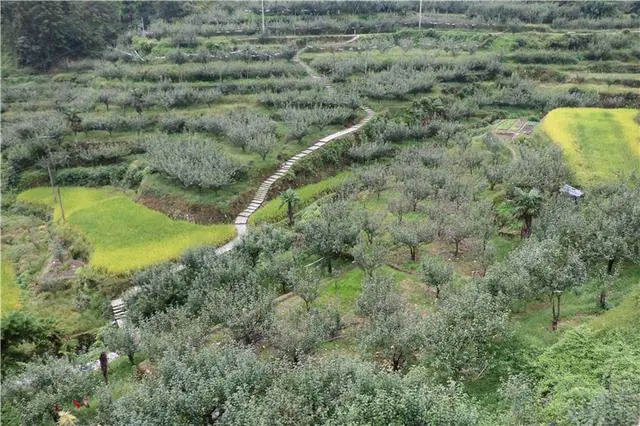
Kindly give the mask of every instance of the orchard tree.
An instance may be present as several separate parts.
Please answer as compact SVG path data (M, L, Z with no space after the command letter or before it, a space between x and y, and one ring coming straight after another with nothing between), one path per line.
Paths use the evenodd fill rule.
M269 154L275 149L277 145L277 141L274 135L269 133L264 134L260 133L255 135L253 139L248 143L248 149L258 154L262 158L263 162Z
M502 183L505 177L505 170L503 165L497 164L486 164L483 168L484 175L489 185L489 190L493 191L496 185Z
M299 142L309 133L314 122L313 117L311 112L306 110L291 107L287 107L279 112L280 117L285 121L290 135Z
M584 227L579 230L581 238L579 247L586 262L596 270L596 275L601 275L596 268L600 268L602 263L606 263L606 276L602 276L600 280L603 284L600 294L600 304L604 309L606 306L607 292L608 285L616 274L616 265L624 260L636 262L640 259L640 188L622 185L612 193L605 193L601 195L594 195L593 199L589 200L582 210L583 221Z
M239 244L235 246L234 250L239 253L248 260L250 266L255 267L261 258L274 253L287 251L293 246L293 234L289 229L268 224L264 224L244 235Z
M202 140L191 138L184 140L173 140L164 135L159 135L151 138L147 141L146 146L149 162L153 168L177 180L185 187L193 187L218 189L231 183L237 179L239 168L235 161L223 153L216 144Z
M398 225L402 224L402 222L404 215L412 210L412 205L411 201L407 199L405 195L401 195L400 197L390 200L388 204L388 209L393 215L397 217L398 221Z
M364 209L359 212L359 216L357 220L360 225L361 232L364 232L370 244L385 231L384 221L387 216L385 212L377 212Z
M274 296L273 292L252 282L243 282L229 288L224 288L214 291L212 295L213 307L217 316L229 329L236 340L249 344L259 341L269 329L273 318L273 302Z
M288 280L293 290L304 302L307 311L310 311L313 303L319 297L319 287L320 281L315 270L310 268L302 267L298 267L296 268L292 268L288 273Z
M316 348L324 341L331 336L334 323L332 320L331 315L316 311L299 310L293 312L286 316L279 317L273 324L268 337L270 344L286 359L293 363L298 363L304 355L311 353Z
M330 201L320 205L315 216L308 219L300 225L301 232L308 248L313 252L324 257L329 274L332 272L332 261L342 254L348 251L355 243L358 232L358 225L354 223L349 205L344 201Z
M138 351L138 339L135 328L130 324L125 324L125 327L110 327L106 329L103 335L103 340L105 344L110 350L126 354L127 357L131 365L134 365L134 360L135 352Z
M397 371L403 367L415 352L420 349L423 335L422 323L416 314L407 310L390 277L385 275L371 275L364 279L362 292L358 300L358 307L360 312L369 318L370 323L362 340L364 347L382 354L391 365L392 371Z
M439 257L433 256L426 256L423 260L421 266L424 281L427 285L436 288L436 299L439 299L441 289L451 284L453 280L453 269L451 265L442 261Z
M388 179L386 170L379 166L375 166L365 167L367 168L360 168L356 170L355 177L363 189L370 191L376 194L376 199L380 200L380 195L386 188Z
M220 126L231 143L244 151L251 146L252 142L260 137L264 138L268 135L273 135L276 129L276 125L272 120L265 116L254 113L245 108L239 108L231 111L222 116L220 122Z
M40 360L35 360L26 364L23 371L17 376L3 380L2 392L3 420L9 404L17 414L21 424L30 425L55 423L59 420L54 408L63 404L69 404L72 400L85 395L91 395L98 386L99 376L69 363L66 359L47 358Z
M364 232L358 236L358 242L352 249L351 253L354 259L354 261L363 271L367 276L372 276L375 270L384 265L385 260L389 250L386 243L381 240L370 241Z
M459 254L460 244L464 241L472 236L476 230L476 225L473 220L469 211L469 208L465 208L449 215L445 227L445 235L455 246L454 256L457 258Z
M473 282L465 287L449 293L441 301L435 314L427 316L427 343L426 348L433 358L433 367L451 377L457 376L462 374L472 379L478 379L488 366L492 355L508 331L508 315L500 304L480 284Z
M507 182L510 187L519 187L527 190L535 188L539 188L543 191L549 194L555 194L565 182L571 182L571 172L568 166L561 149L547 142L540 143L541 148L537 146L527 148L523 146L520 147L519 157L515 161L511 162L507 174Z
M487 201L478 201L473 203L470 214L470 220L472 221L474 230L473 231L474 236L481 240L481 244L482 252L484 252L491 239L497 232L497 227L495 219L495 216L491 202Z
M583 210L585 221L583 252L587 260L594 264L602 261L606 262L606 274L614 275L616 264L625 258L632 261L640 259L640 232L638 228L640 224L640 189L625 185L617 189L612 193L605 193L589 201Z
M293 226L294 222L294 214L296 209L300 202L300 198L297 192L291 188L290 188L280 194L281 203L279 207L287 206L287 210L288 222L289 226Z
M411 261L415 261L417 257L418 248L421 244L431 242L433 241L434 237L432 229L426 223L415 221L410 222L406 222L397 225L392 229L392 233L396 242L406 246L409 249Z
M587 279L587 273L585 265L576 252L562 246L557 240L549 239L540 241L530 240L522 246L510 253L507 263L507 268L511 270L510 277L504 277L505 280L517 280L513 288L520 288L520 294L525 297L532 292L536 295L547 295L552 305L552 330L556 331L560 317L560 305L562 293L583 285Z

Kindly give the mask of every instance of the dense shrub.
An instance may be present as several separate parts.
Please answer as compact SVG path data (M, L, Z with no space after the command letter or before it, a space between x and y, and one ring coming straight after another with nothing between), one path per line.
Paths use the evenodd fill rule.
M116 185L123 179L128 167L126 164L116 164L116 165L89 167L80 167L63 169L56 172L55 177L57 184L67 186L88 186L93 187L111 185Z
M197 139L171 140L164 136L158 135L147 140L146 147L150 164L154 169L178 180L183 186L218 189L233 182L239 177L240 167L231 159L225 155L217 144Z

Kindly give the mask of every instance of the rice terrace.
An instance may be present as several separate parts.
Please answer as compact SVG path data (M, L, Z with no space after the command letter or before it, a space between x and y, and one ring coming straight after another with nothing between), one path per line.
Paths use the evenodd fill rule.
M542 127L552 140L562 147L569 162L573 165L579 181L584 184L611 181L615 178L617 173L640 172L640 112L635 109L560 108L550 112L544 119Z
M640 1L440 1L412 0L292 1L277 0L213 1L8 1L1 8L0 120L1 404L2 425L461 425L637 425L640 420L640 44Z

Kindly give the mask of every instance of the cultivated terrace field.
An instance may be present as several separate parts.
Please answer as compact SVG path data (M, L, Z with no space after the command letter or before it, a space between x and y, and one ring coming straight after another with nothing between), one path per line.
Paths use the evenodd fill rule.
M636 425L640 418L640 4L636 2L220 1L134 1L98 2L2 2L1 205L2 424L14 425ZM566 184L584 192L579 199L560 191Z

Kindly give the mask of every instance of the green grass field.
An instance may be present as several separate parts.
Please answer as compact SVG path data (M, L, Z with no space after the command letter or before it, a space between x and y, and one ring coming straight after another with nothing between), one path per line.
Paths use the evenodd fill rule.
M558 108L547 114L542 123L542 128L552 140L564 149L566 157L573 167L579 184L584 185L594 184L605 181L611 181L619 172L626 173L634 171L640 171L640 126L634 119L640 110L630 109L572 108Z
M203 245L221 245L235 237L235 228L232 224L198 225L183 221L173 220L166 216L136 203L123 193L112 189L96 189L73 187L64 187L62 191L62 200L68 222L82 231L94 248L90 261L91 266L113 273L124 273L163 261L176 258L183 254L187 249ZM17 196L20 201L52 206L51 190L45 186L25 191ZM60 221L62 216L59 208L56 204L53 220Z
M345 178L351 174L350 172L344 172L334 176L323 180L317 183L308 185L295 189L301 199L297 210L305 208L323 195L331 191L344 182ZM281 206L281 201L279 197L270 201L257 210L249 219L249 223L253 225L268 222L278 222L286 218L287 210L285 206Z
M15 273L11 264L5 261L0 263L1 278L0 276L0 313L3 315L18 308L20 305L20 290L17 286L15 279Z

